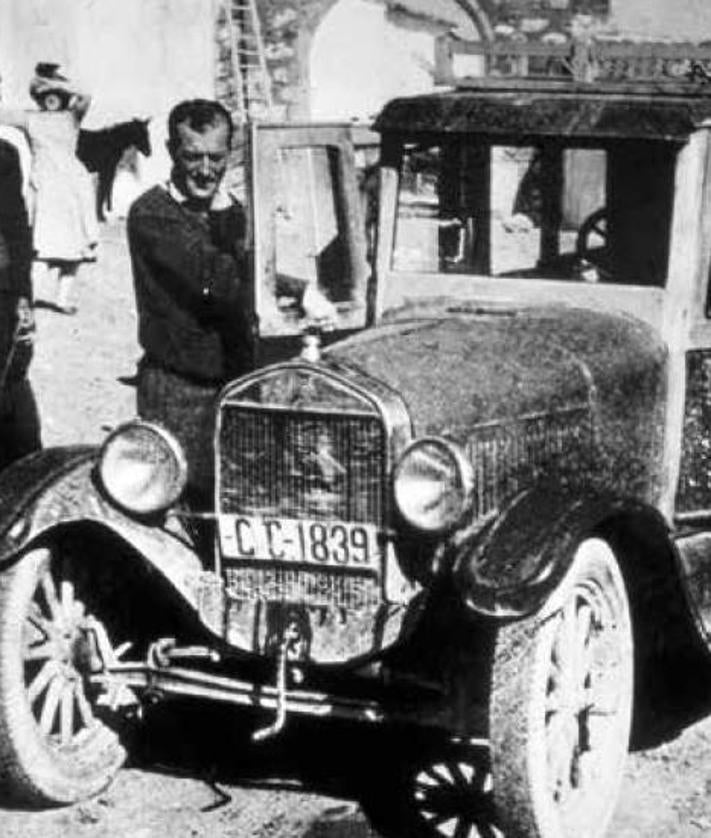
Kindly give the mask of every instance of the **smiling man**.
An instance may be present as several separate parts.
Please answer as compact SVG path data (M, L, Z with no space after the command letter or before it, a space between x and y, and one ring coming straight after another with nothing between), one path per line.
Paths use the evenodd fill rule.
M198 99L182 102L169 113L167 145L173 164L169 182L152 188L137 199L130 210L127 223L138 316L138 336L143 352L138 374L137 407L139 416L162 423L178 437L188 458L190 484L198 495L210 490L212 479L212 413L219 388L230 378L251 368L251 312L247 273L244 264L245 215L242 207L228 195L222 186L234 131L228 111L217 102Z
M234 131L229 113L219 102L197 99L180 102L169 114L167 147L173 164L169 182L150 189L135 201L129 213L127 227L138 315L138 338L144 353L138 371L137 410L140 417L162 423L179 439L187 455L191 496L200 503L210 501L213 479L213 415L217 393L228 380L253 368L253 321L251 281L245 256L245 214L242 206L229 195L223 185ZM337 319L335 307L309 282L288 291L298 299L308 321L327 327Z

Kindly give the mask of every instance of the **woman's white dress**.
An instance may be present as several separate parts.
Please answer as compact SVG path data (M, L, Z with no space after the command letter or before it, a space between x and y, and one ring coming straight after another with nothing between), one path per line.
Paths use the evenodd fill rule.
M36 258L47 261L82 261L95 259L95 250L98 239L98 226L93 185L89 173L75 155L79 129L79 119L73 110L32 112L28 114L28 134L33 159L31 176L33 243Z

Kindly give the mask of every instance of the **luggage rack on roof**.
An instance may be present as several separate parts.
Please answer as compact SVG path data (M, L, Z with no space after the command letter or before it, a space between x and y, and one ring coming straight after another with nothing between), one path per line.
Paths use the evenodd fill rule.
M640 93L648 94L650 89L677 95L711 96L711 44L701 44L661 42L636 42L598 39L570 40L561 43L504 41L482 42L465 41L448 34L437 39L435 61L435 80L437 84L460 88L516 86L522 88L544 84L548 87L579 85L612 92L623 89L628 93L638 88ZM463 75L456 73L461 56L480 57L479 75Z

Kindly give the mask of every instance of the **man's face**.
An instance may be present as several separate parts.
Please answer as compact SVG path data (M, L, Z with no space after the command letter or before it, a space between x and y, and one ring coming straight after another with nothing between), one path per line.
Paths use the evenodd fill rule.
M189 199L198 203L208 205L214 196L225 173L229 155L228 126L224 121L220 120L200 131L192 130L187 123L180 123L177 127L177 142L169 148L174 165L173 178L180 191Z

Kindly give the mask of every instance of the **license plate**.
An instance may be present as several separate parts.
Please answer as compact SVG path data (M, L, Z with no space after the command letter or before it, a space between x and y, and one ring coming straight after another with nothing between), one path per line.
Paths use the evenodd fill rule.
M376 526L363 524L249 516L223 515L219 521L222 553L225 558L257 560L324 566L362 568L376 568L379 551Z

